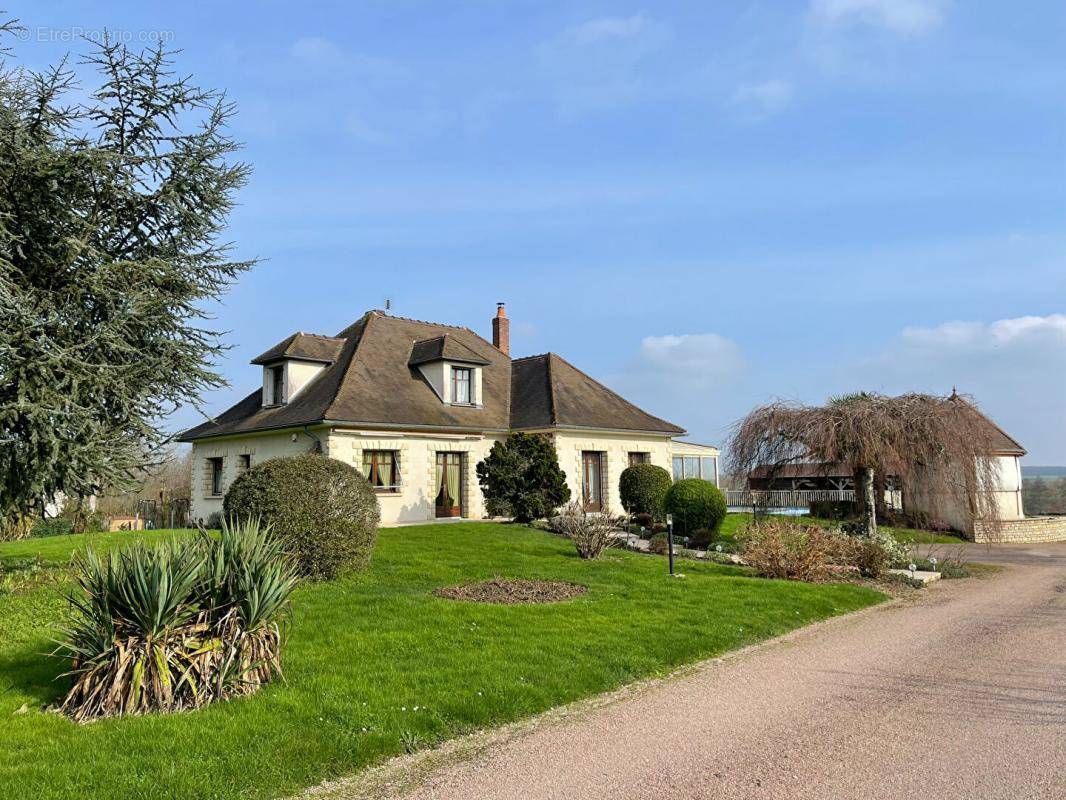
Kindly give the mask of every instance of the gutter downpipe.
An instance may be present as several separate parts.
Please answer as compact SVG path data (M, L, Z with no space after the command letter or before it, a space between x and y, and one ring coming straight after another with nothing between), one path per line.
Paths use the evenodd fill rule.
M323 447L321 439L316 435L310 432L307 425L303 425L302 433L312 439L315 443L315 447L314 452L321 454L323 451Z

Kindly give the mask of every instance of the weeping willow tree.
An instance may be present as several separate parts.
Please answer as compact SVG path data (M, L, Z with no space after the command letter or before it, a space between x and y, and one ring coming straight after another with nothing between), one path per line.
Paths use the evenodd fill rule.
M893 397L863 392L831 398L824 406L810 406L778 401L755 409L734 426L729 446L732 471L746 476L757 466L768 467L771 472L794 462L812 462L849 465L856 478L856 500L866 534L876 532L878 503L874 485L878 476L894 476L908 497L918 498L931 517L940 518L960 508L972 523L979 519L987 531L998 532L1000 515L994 491L999 477L994 457L996 429L971 401L953 392L950 397L913 393Z
M218 333L204 323L206 309L251 263L234 259L222 236L238 190L246 183L250 168L235 158L239 145L227 134L233 108L219 92L201 88L172 70L171 55L159 47L138 53L106 40L84 56L81 84L65 62L40 72L13 62L11 53L0 48L0 533L25 530L26 520L58 492L70 497L88 497L107 487L127 489L168 440L162 422L180 405L197 405L204 391L224 384L214 365L223 349ZM0 47L10 44L19 26L0 23Z

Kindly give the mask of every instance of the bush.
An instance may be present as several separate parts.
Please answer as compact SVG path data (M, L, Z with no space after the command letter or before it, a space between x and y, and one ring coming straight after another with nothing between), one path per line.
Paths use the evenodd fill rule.
M634 515L632 520L634 525L645 528L647 530L651 530L655 522L655 521L652 515L648 513L639 513Z
M661 518L663 514L663 506L666 495L671 486L671 475L662 467L647 463L630 466L622 471L619 481L619 488L622 507L629 513L647 515L653 518Z
M223 507L225 519L258 519L270 526L283 541L287 550L295 559L300 575L316 579L328 579L346 571L363 569L369 564L376 536L380 514L377 497L368 482L357 469L338 460L314 453L265 461L244 473L234 481L225 495Z
M553 531L565 536L572 541L581 559L595 559L607 548L621 542L610 535L616 528L619 521L606 514L587 514L580 503L572 502L564 506L560 514L552 518L550 522Z
M686 533L704 528L716 534L726 516L726 501L721 491L712 483L705 480L692 478L680 480L674 483L666 494L664 506L666 512L673 515L676 532Z
M668 554L669 550L669 543L667 534L663 533L659 533L652 536L649 540L649 545L648 552L653 554L662 555Z
M716 532L708 528L699 528L691 532L688 538L688 546L695 549L706 550L716 537Z
M260 686L281 675L280 652L283 639L280 624L296 581L295 566L283 551L283 544L256 521L234 526L223 525L220 537L204 536L148 546L137 544L101 557L90 549L75 562L76 581L81 591L71 597L71 618L55 655L69 661L74 681L60 708L78 722L100 717L182 710L257 691Z
M842 521L850 518L855 515L855 505L853 501L822 500L824 501L812 501L809 505L809 512L811 516L818 518L836 521Z
M825 580L831 573L830 565L842 563L841 549L846 546L846 537L816 525L804 525L775 520L768 520L745 530L739 537L743 545L742 557L762 577L815 582Z
M46 537L71 534L73 526L71 520L61 517L54 518L38 518L34 523L30 535L33 537Z
M868 537L859 537L852 540L852 552L851 565L856 567L862 576L870 578L880 578L889 566L889 554L878 540Z
M554 443L542 434L511 433L506 440L494 443L488 456L476 465L476 470L486 503L495 508L509 508L517 522L527 522L546 517L570 499L570 491L566 483L566 476L559 466Z

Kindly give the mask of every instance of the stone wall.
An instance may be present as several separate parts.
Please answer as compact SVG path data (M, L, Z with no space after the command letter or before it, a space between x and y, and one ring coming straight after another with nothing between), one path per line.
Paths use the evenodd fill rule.
M997 534L986 531L982 523L977 522L974 527L974 541L982 543L990 542L999 543L1037 543L1066 541L1066 516L1049 516L1007 520L1001 521L1001 531Z

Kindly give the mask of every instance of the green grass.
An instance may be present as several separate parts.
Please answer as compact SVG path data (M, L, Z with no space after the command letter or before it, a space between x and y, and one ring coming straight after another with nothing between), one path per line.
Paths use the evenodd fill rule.
M0 565L8 565L29 560L39 560L46 564L55 565L68 564L74 553L90 545L99 551L109 550L134 541L150 542L192 533L187 530L126 531L91 533L26 539L0 543Z
M381 759L483 727L499 725L784 632L807 623L876 603L884 596L857 585L818 585L760 580L734 568L684 561L685 579L668 578L665 559L612 550L595 562L580 561L567 541L520 526L470 523L383 530L367 574L298 589L284 662L287 680L251 697L184 714L107 720L79 726L41 709L61 697L61 665L40 655L49 648L50 628L64 616L63 581L0 597L0 795L42 798L254 798L286 796L326 779L350 773ZM496 576L571 580L589 586L589 593L570 602L537 606L489 606L443 600L430 595L432 588ZM84 540L65 537L0 545L0 559L41 557L62 564ZM112 546L132 536L98 536L96 542Z
M952 544L963 543L964 539L954 535L909 528L898 528L887 526L878 526L881 530L893 536L896 540L904 543L929 544L937 543ZM718 537L727 542L735 542L737 534L743 531L752 521L752 514L730 513L726 517ZM807 516L780 518L802 523L811 523L829 527L839 526L840 522Z

